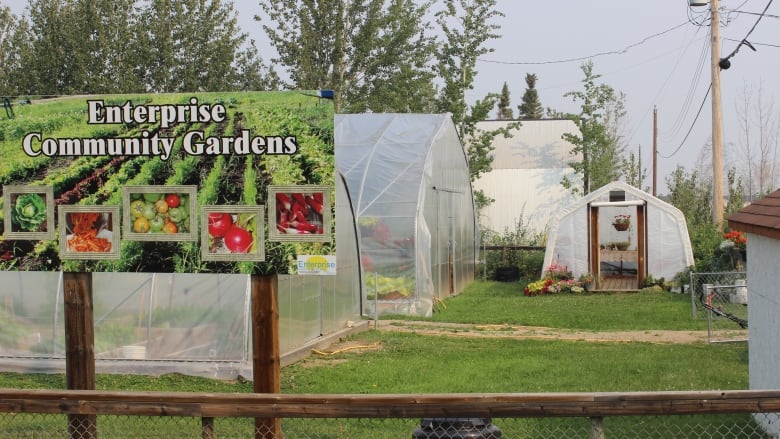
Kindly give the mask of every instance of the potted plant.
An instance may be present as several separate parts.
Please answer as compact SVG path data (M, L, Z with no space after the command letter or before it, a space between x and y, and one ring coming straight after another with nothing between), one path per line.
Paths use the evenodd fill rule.
M613 243L616 249L620 251L624 251L627 250L630 245L630 241L618 241Z
M630 220L630 215L618 214L613 218L612 224L615 229L619 231L623 231L628 230L631 223Z
M580 285L587 291L594 289L595 285L595 278L593 274L589 272L587 272L580 275L579 280Z

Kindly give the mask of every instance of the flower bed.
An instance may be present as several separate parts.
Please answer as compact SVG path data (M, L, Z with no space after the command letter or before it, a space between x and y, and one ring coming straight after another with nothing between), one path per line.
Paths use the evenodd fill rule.
M586 287L589 278L592 282L592 277L583 276L580 280L574 280L571 272L567 267L553 263L549 268L545 270L545 274L543 278L537 281L529 283L523 290L525 296L534 296L552 294L563 294L568 293L581 294L587 291Z

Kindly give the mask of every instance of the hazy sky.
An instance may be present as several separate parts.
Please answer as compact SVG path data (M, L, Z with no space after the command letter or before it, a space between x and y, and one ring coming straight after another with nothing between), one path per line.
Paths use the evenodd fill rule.
M581 64L589 59L593 61L596 74L601 75L600 81L625 94L628 114L624 132L627 145L636 152L641 148L642 166L652 171L653 107L658 110L658 193L666 193L665 176L679 164L691 171L704 146L710 143L712 129L711 100L706 94L711 81L709 7L691 7L688 0L629 1L623 0L604 0L592 1L570 0L557 1L497 0L497 6L506 16L499 20L501 39L488 43L496 50L479 61L475 90L468 95L471 101L491 92L499 92L504 82L508 83L515 112L525 89L525 73L538 75L537 89L543 106L566 112L579 112L579 106L562 95L567 92L581 89ZM740 127L738 106L744 107L746 92L750 95L754 109L760 100L767 109L778 97L780 82L775 79L780 69L780 4L767 0L721 0L721 57L731 54L745 38L757 51L743 44L731 59L731 68L721 72L724 145L727 167L740 166L740 155L737 151L743 143L744 132ZM274 57L261 28L251 17L261 12L258 1L239 0L235 2L241 28L255 38L265 62ZM1 0L17 14L24 10L27 0ZM759 20L760 15L769 4L765 15ZM776 106L770 110L776 114L780 108ZM708 153L705 163L711 164Z

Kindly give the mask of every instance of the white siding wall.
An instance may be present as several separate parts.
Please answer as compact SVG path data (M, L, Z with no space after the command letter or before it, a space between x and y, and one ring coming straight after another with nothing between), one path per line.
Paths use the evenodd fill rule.
M480 224L482 228L502 234L507 230L514 233L518 221L522 218L527 229L542 232L548 228L550 221L561 207L569 205L578 198L559 183L565 175L572 175L572 169L496 169L484 175L472 184L475 190L481 190L496 201L480 212Z
M537 232L544 232L561 206L565 206L578 199L560 185L565 175L575 182L581 181L580 177L575 175L569 163L581 158L570 153L574 145L562 139L564 133L578 133L578 127L570 120L545 120L526 120L521 122L521 126L512 130L512 136L507 138L501 135L495 137L492 144L492 171L482 175L473 185L474 189L482 191L496 201L480 213L480 227L501 234L507 231L514 232L521 217L526 228ZM485 131L496 130L516 121L495 120L478 122L477 129Z
M777 257L780 252L780 241L749 233L747 247L749 304L748 309L749 333L749 371L750 389L780 389L780 375L777 370L780 363L780 296L780 291L777 287L777 277L780 272L780 261ZM768 432L780 435L780 425L763 423ZM766 417L760 417L756 420L760 422Z

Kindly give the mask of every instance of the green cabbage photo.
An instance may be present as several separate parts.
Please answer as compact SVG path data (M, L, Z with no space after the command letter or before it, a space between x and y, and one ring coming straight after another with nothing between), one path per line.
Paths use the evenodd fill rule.
M14 205L11 211L12 222L14 226L18 226L21 231L32 232L41 231L45 229L46 215L46 204L42 196L34 193L22 194L18 196Z

